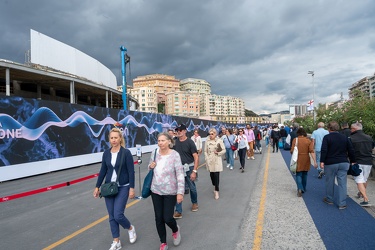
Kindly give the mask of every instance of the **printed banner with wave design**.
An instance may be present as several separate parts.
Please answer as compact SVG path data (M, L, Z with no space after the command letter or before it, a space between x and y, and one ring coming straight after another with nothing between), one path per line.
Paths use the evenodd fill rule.
M136 144L147 145L157 144L157 133L176 127L180 124L186 124L189 136L194 129L198 128L202 136L206 136L208 129L215 126L218 130L222 124L218 122L158 114L133 111L128 111L98 107L15 97L0 97L0 167L5 166L86 154L102 152L109 147L108 138L108 132L115 126L122 128L126 142L126 148L133 148Z

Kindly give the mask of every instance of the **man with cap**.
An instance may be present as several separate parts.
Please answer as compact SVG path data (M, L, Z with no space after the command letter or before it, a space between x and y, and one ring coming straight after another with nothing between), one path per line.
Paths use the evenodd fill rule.
M195 183L197 176L198 167L199 161L197 149L195 144L193 140L192 140L186 136L187 130L186 125L182 124L176 128L177 134L177 139L173 148L180 154L181 160L186 172L185 183L187 183L190 190L190 196L192 204L191 210L194 212L198 211L197 191ZM182 218L182 202L176 205L174 217L176 219Z

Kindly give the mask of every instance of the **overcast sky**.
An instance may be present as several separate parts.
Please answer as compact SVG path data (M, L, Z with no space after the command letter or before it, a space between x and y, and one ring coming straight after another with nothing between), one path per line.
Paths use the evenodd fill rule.
M307 104L313 97L313 84L315 88L315 103L323 103L339 100L341 91L347 100L349 86L364 77L373 75L375 71L375 0L330 0L323 1L281 0L146 0L67 0L61 1L39 0L28 1L20 0L0 0L0 58L25 63L25 53L30 47L30 29L40 32L50 37L74 47L99 61L111 70L121 80L121 63L119 46L125 45L131 58L131 77L157 73L172 75L181 80L189 77L203 79L210 82L213 94L235 96L244 99L246 108L258 113L287 110L290 103ZM308 71L315 71L314 85Z

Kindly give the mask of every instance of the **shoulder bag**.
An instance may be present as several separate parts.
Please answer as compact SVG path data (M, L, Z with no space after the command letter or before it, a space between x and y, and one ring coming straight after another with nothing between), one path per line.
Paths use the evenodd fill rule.
M112 182L106 183L101 185L100 190L99 198L105 197L109 197L116 196L118 192L118 180L121 170L123 164L123 160L125 153L124 151L121 157L119 171L117 175L116 182Z
M142 190L142 198L146 198L150 196L151 194L151 187L153 176L153 169L150 169L144 180ZM155 149L154 156L154 160L155 162L156 158L157 149Z
M233 151L236 151L238 147L238 143L236 143L237 145L231 143L229 137L226 135L228 139L229 144L230 142L231 148Z
M297 168L298 152L298 138L296 138L296 143L294 147L293 152L291 159L290 166L290 171L294 173L295 173Z

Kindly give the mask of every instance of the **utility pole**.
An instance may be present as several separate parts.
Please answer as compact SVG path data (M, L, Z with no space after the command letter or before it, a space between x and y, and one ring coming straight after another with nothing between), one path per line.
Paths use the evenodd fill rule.
M122 72L122 91L123 109L126 110L127 110L127 97L126 80L126 61L125 54L127 50L124 46L121 46L120 48L121 54Z
M315 102L315 91L314 76L314 71L308 71L308 74L311 74L312 76L313 93L313 117L314 127L316 122L315 111L315 106L314 108L315 104L314 106Z

